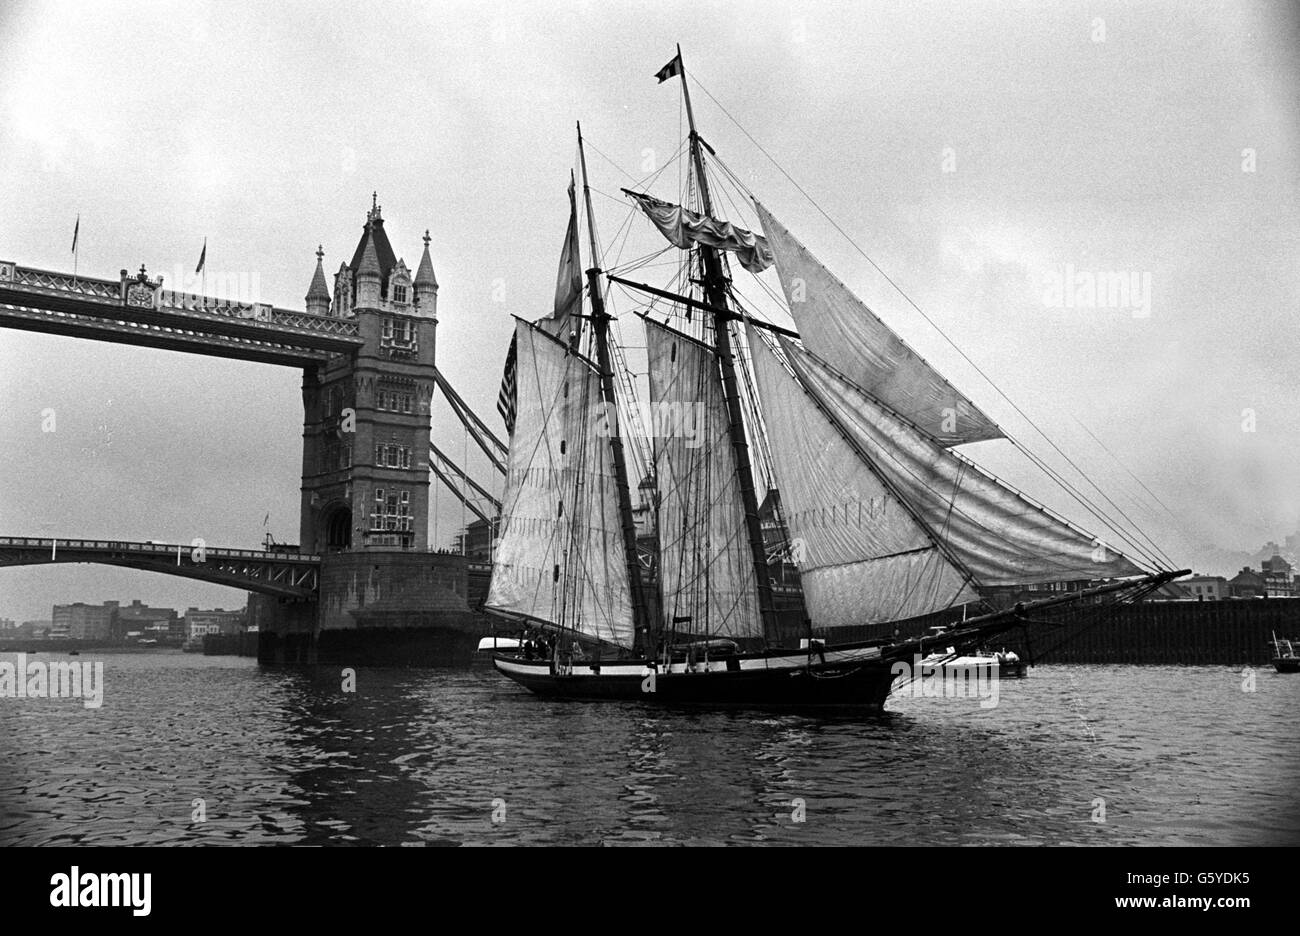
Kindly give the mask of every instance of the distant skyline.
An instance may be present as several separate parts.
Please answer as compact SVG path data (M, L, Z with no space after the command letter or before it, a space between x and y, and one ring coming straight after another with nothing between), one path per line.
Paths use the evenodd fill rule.
M633 211L617 190L668 160L682 138L679 90L652 77L681 42L702 133L723 161L905 339L993 417L1045 457L1055 457L1027 424L861 257L718 108L714 96L969 356L1179 562L1200 572L1235 573L1212 565L1300 529L1300 15L1293 5L1269 3L661 3L383 4L7 3L0 10L0 260L69 272L78 216L78 272L104 278L145 264L172 284L193 272L206 239L207 276L255 282L264 302L302 309L320 243L329 275L351 256L376 189L394 249L413 269L427 228L439 284L438 363L471 406L501 435L495 402L513 314L532 318L549 311L575 153L574 121L582 120L608 268L656 245ZM256 547L265 533L296 543L301 452L301 375L292 369L4 330L0 332L0 534L173 541ZM54 603L136 597L158 607L242 607L243 592L106 566L52 566L0 570L0 618L45 619ZM1086 525L1078 509L1024 474L999 441L972 445L973 458ZM439 401L433 440L486 481L487 468ZM1114 272L1136 287L1122 307L1063 286ZM468 514L445 492L437 498L436 543L447 545ZM43 411L57 413L58 431L41 432ZM673 198L674 169L654 193Z
M12 620L15 626L34 621L50 621L55 607L75 605L84 605L94 607L101 607L115 602L121 609L130 610L134 607L142 607L160 611L174 611L179 617L184 617L187 611L206 612L227 612L244 610L244 606L225 608L220 606L212 607L201 607L192 605L181 607L151 603L137 598L130 597L126 598L107 598L100 600L77 599L73 600L57 600L51 603L47 616L21 619L0 612L0 620Z

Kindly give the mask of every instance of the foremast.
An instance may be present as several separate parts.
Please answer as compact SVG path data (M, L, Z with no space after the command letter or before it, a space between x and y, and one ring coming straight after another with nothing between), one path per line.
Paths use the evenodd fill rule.
M780 637L769 574L743 414L737 383L735 362L731 347L728 323L734 316L729 312L727 280L717 249L701 242L698 246L703 268L702 283L705 302L711 309L715 351L719 362L728 419L728 430L734 454L754 572L765 641L770 644L778 643ZM699 135L696 128L684 64L678 44L676 59L688 121L690 150L705 217L713 219L712 206Z
M584 179L584 195L593 265L586 271L591 304L593 333L596 346L602 399L610 426L609 442L614 461L623 541L632 600L636 646L648 658L654 658L657 648L657 633L650 613L638 551L625 454L619 426L608 333L611 317L605 309L600 280L601 273L583 141L579 122L577 126L580 161Z

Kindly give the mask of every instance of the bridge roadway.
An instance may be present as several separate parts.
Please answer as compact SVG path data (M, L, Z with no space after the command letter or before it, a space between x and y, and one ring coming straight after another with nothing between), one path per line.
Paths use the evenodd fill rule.
M335 355L352 353L363 344L356 321L276 308L264 303L234 301L163 289L161 279L150 279L143 270L131 277L124 269L116 281L22 267L10 261L0 261L0 327L146 346L289 366L314 367Z
M290 551L247 550L185 544L103 540L12 537L0 537L0 568L55 563L91 563L112 565L184 577L275 596L309 600L317 599L321 560L319 555L305 555Z

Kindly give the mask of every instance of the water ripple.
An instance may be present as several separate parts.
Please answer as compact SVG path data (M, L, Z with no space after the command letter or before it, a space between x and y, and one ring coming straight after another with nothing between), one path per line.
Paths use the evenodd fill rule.
M897 845L1300 844L1300 762L1293 729L1300 679L1260 671L1254 693L1243 692L1240 671L1225 667L1038 667L1027 679L1002 682L997 707L982 709L972 700L896 697L882 716L847 718L662 710L631 703L553 703L531 697L489 670L358 670L356 693L343 693L339 670L269 670L245 660L161 654L105 654L105 704L95 711L66 700L0 700L0 844L298 844L427 845L566 844L893 844Z

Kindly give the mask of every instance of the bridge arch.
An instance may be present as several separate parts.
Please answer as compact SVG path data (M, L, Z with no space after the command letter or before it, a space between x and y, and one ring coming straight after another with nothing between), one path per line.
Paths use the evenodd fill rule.
M319 581L320 556L298 552L296 546L284 551L230 549L221 547L106 540L78 540L42 538L0 537L0 568L65 563L88 563L117 566L188 578L286 599L316 600Z
M348 503L341 501L336 501L327 507L323 513L323 518L325 529L325 551L332 552L350 549L352 545L352 512Z

